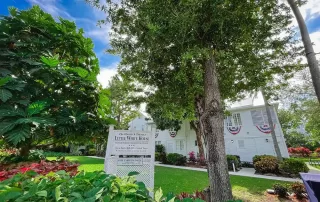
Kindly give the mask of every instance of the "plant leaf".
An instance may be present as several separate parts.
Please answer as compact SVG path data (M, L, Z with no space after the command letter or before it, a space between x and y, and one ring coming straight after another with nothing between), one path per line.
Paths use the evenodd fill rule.
M155 196L155 201L158 202L160 202L163 195L162 189L160 187L156 192L154 198Z
M53 57L48 58L48 57L41 56L41 60L42 62L50 67L54 67L58 65L59 64L59 60L57 58Z
M11 90L13 90L22 91L24 88L26 84L22 83L15 83L11 82L4 87Z
M0 122L0 135L3 135L14 128L15 124L16 123L10 122L2 122L4 121Z
M85 78L88 74L89 73L86 69L79 67L75 68L70 69L72 70L72 71L77 73L80 77Z
M131 172L130 173L129 171L128 176L134 176L139 174L139 172L133 171Z
M13 78L8 76L6 77L0 78L0 87L4 85L9 82L9 81Z
M25 112L22 109L18 108L14 109L16 108L9 108L5 109L0 109L0 117L5 117L20 116L24 117L25 116Z
M21 125L23 126L17 127L13 130L5 134L5 137L7 140L15 145L23 141L30 136L31 129L30 126L26 125Z
M8 90L4 89L0 89L0 99L4 102L5 102L12 97L12 93Z
M47 197L47 191L45 190L40 191L36 192L37 197L38 196Z
M27 111L27 115L30 116L40 113L44 108L45 110L45 108L47 104L45 101L37 101L32 103L28 106Z
M22 59L21 61L25 62L30 65L41 65L42 63L37 62L30 59Z
M0 74L4 76L6 76L12 73L11 72L11 71L4 68L0 68Z
M55 122L53 118L39 117L31 117L27 118L21 118L15 121L15 124L32 123L37 123L41 124L54 125L55 123Z

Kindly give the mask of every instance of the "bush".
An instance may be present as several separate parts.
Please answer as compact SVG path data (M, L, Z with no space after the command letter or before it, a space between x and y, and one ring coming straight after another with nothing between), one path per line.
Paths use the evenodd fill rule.
M254 166L255 170L259 173L278 173L279 171L279 162L277 158L273 156L264 156L260 158L259 159L259 160L256 159Z
M297 159L289 158L291 159L285 159L280 163L279 168L282 171L291 174L299 175L299 172L308 172L309 170L308 166L306 165L304 161Z
M75 176L71 177L63 171L60 171L55 173L51 173L46 176L34 176L34 173L30 172L23 174L19 174L8 180L1 182L0 185L1 200L6 201L108 201L112 202L125 201L138 201L145 202L153 201L149 195L149 192L143 183L136 181L134 177L129 177L121 178L107 174L102 171L98 171L90 173L86 173L82 172Z
M315 152L320 158L320 148L317 148L315 151Z
M155 152L164 153L165 153L165 149L164 145L160 144L161 145L156 145L155 148Z
M188 153L189 157L189 161L194 163L195 162L196 162L195 152L193 151L192 151Z
M79 165L79 164L72 163L63 159L64 160L58 161L45 161L43 160L39 162L41 163L29 163L31 162L17 164L13 164L6 166L2 167L0 173L0 181L6 180L7 179L17 174L18 173L24 173L30 170L31 170L38 174L46 174L50 172L55 172L61 170L63 170L67 172L72 176L73 176L77 173L77 169Z
M204 156L200 156L197 160L198 164L202 166L206 166L206 160Z
M292 192L296 195L297 199L300 199L304 198L304 195L306 192L305 188L303 183L299 182L294 182L296 183L291 184L291 188Z
M248 168L254 168L254 165L250 162L241 162L241 167Z
M262 158L267 157L275 157L271 155L255 155L253 158L253 166L258 160L259 162Z
M92 156L96 155L96 149L92 148L90 149L89 149L88 153L91 157Z
M160 161L160 153L159 152L155 152L155 161Z
M288 147L288 152L291 154L289 155L296 156L309 157L312 152L311 153L310 149L304 147L300 147L294 148L290 147L289 149Z
M167 163L173 165L185 165L187 160L188 159L184 156L180 154L176 153L169 153L167 156Z
M273 185L273 186L275 193L276 194L280 197L284 198L288 196L288 190L286 186L281 184L276 183L276 184Z
M227 159L228 167L229 170L233 170L233 162L235 166L235 168L237 171L240 167L240 157L239 157L235 155L227 155Z

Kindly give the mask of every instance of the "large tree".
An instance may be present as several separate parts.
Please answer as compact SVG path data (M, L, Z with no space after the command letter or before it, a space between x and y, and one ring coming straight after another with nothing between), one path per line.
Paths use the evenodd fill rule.
M298 23L301 35L302 41L304 45L306 57L307 59L312 81L319 104L320 102L320 71L318 62L316 58L316 53L314 52L313 45L310 38L307 26L302 16L298 7L300 3L305 3L305 1L299 0L287 0L295 16Z
M99 72L98 60L93 51L93 44L91 40L83 36L83 29L77 29L75 23L60 18L59 21L55 21L52 16L42 11L39 7L35 6L28 10L20 11L14 8L9 8L10 16L1 16L0 21L0 42L1 46L0 53L0 134L8 143L21 149L21 154L26 156L31 148L44 141L54 143L58 142L85 141L94 137L98 134L105 135L110 113L107 96L99 94L101 89L96 77Z
M245 92L266 85L274 73L280 73L284 74L292 69L288 61L296 57L289 52L291 48L288 44L293 41L288 26L291 22L291 18L288 7L275 0L247 1L231 0L210 0L166 1L150 0L144 1L129 0L119 2L107 1L109 5L100 7L109 13L108 19L112 24L111 44L113 48L112 52L120 54L122 58L120 70L137 79L142 83L152 86L164 96L159 97L172 105L183 106L193 110L188 110L185 117L194 117L194 112L198 113L201 131L205 138L207 149L211 201L224 201L232 198L231 189L226 160L223 130L224 108L223 100L227 99L234 100Z

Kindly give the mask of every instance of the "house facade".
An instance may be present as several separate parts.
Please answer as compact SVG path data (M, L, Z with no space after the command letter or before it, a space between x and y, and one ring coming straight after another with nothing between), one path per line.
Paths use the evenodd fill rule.
M265 154L272 155L276 155L273 144L273 142L265 108L263 105L258 106L248 105L228 109L230 116L226 117L224 121L224 135L226 154L239 155L242 161L252 162L252 157L256 155L261 155ZM160 130L156 130L155 139L155 143L164 145L167 153L178 153L187 156L189 152L194 151L197 155L198 149L195 131L190 126L189 121L183 121L180 131ZM271 109L271 113L277 140L283 157L289 157L283 134L276 111L277 106L273 105ZM141 114L140 116L131 121L129 129L134 130L151 130L152 127L157 127L151 122L146 120L146 115Z

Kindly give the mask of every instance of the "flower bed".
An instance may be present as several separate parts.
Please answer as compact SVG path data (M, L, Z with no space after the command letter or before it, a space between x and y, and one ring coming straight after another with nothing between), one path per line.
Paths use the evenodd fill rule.
M312 152L311 153L310 149L304 147L300 147L294 148L290 147L289 149L288 147L288 151L290 155L290 156L299 157L309 157Z
M32 170L39 174L45 175L51 172L57 172L55 171L63 170L67 172L72 176L76 175L78 171L77 169L78 169L79 164L74 163L67 161L63 159L64 160L58 161L48 161L42 160L38 163L32 162L27 162L15 164L5 165L0 165L0 181L6 180L7 179L19 173L24 173L30 170Z

